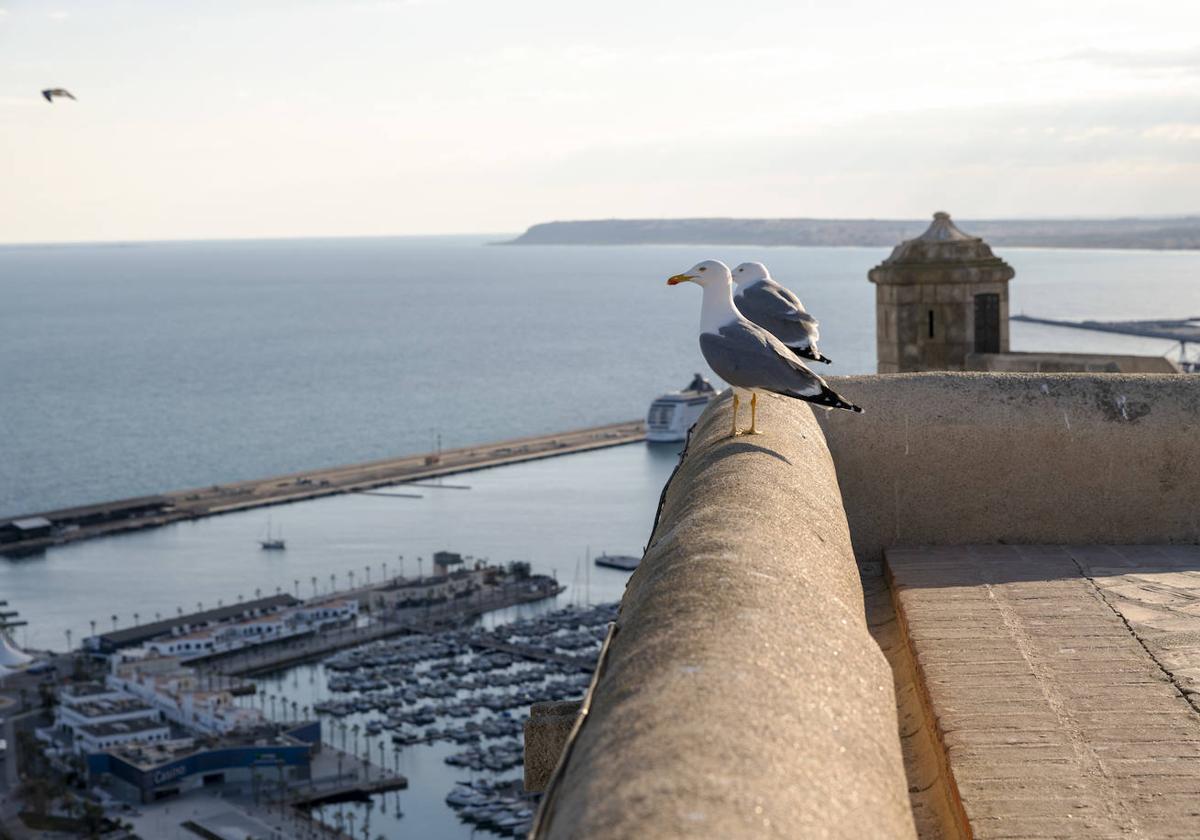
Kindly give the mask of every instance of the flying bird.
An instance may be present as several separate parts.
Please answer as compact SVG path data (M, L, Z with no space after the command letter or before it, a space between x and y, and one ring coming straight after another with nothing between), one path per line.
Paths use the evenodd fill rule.
M54 88L42 90L42 94L46 101L53 103L53 97L64 97L73 100L77 99L69 91L63 88Z
M780 339L742 315L734 303L731 271L724 263L707 259L682 274L674 275L667 280L668 286L692 281L703 288L699 342L703 356L713 370L733 388L733 437L741 434L738 429L739 390L751 392L751 426L745 433L757 434L756 417L757 395L761 392L775 393L816 404L829 409L836 408L862 413L861 408L848 402L830 388L822 378L810 370Z
M739 265L733 272L733 279L738 288L734 298L735 305L746 318L766 329L782 341L792 352L804 358L829 364L831 360L818 351L819 322L808 312L795 294L774 280L763 263L747 262Z

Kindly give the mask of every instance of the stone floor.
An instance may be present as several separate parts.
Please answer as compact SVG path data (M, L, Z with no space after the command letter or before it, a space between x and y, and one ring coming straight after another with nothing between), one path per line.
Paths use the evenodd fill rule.
M1200 546L1011 546L889 548L885 562L901 633L907 640L935 734L944 749L954 787L973 837L1200 837L1200 694L1200 577Z

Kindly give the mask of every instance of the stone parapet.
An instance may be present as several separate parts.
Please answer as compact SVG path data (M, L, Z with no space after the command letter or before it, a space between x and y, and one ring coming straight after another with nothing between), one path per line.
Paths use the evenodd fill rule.
M830 383L848 399L866 408L862 416L820 412L821 424L834 459L856 554L860 562L878 562L889 545L955 545L990 542L1076 544L1200 542L1200 521L1195 500L1200 499L1200 378L1182 375L925 373L833 378Z

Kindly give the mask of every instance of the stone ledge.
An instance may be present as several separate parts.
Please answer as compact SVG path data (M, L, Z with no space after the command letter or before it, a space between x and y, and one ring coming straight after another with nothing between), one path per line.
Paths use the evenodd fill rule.
M915 838L899 741L891 670L866 628L862 589L851 549L834 468L810 408L782 398L760 399L761 436L729 438L730 402L727 394L709 407L695 428L687 454L665 494L661 517L643 562L628 583L608 657L568 762L545 798L539 838L735 838L785 835L829 838Z

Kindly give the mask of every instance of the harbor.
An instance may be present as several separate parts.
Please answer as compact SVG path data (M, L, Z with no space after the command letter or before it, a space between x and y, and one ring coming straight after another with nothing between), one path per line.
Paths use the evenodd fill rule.
M428 480L465 472L624 445L645 440L645 425L639 420L473 446L442 450L376 461L193 489L0 519L0 555L23 556L56 545L204 517L346 493L365 492L392 485ZM282 541L267 537L273 548L280 548ZM422 495L385 494L398 498L410 498Z
M42 559L0 561L0 582L13 609L37 619L11 629L15 639L34 651L77 646L91 635L149 646L164 626L177 642L196 644L210 619L288 625L266 620L270 613L344 604L335 623L326 628L190 661L204 687L227 691L237 714L256 715L288 731L308 720L319 721L322 746L312 761L312 783L296 779L282 798L274 787L275 770L265 774L256 803L252 780L222 798L202 789L138 806L128 818L145 836L191 838L185 820L214 833L236 826L248 835L269 825L281 836L324 838L359 836L368 824L373 836L506 836L528 820L536 803L520 792L522 721L532 701L579 695L594 662L594 645L609 616L595 612L594 626L556 629L554 614L581 616L619 598L629 573L592 564L598 555L632 555L649 532L649 511L676 460L674 448L657 446L608 449L478 471L467 481L412 490L423 498L390 498L393 491L342 494L271 508L272 527L286 536L286 551L263 551L259 545L268 521L263 511L248 510L50 547ZM430 582L453 568L526 563L532 577L549 578L549 596L525 601L484 590L439 606ZM38 580L49 573L61 583L54 597ZM403 612L380 610L379 596L407 606ZM543 637L561 641L547 648Z

